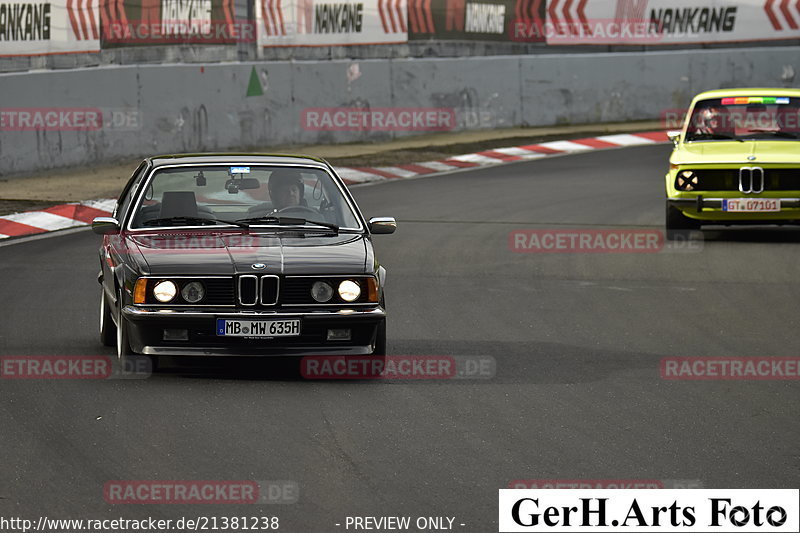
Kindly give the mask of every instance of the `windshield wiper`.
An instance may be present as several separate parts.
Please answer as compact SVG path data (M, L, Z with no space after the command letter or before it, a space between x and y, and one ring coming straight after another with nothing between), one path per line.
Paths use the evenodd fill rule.
M744 140L733 135L724 134L720 133L698 133L694 134L687 138L687 141L704 140L734 140L740 142L744 142Z
M236 222L244 224L265 224L276 223L280 225L299 225L312 224L329 229L338 234L339 229L338 225L326 222L313 220L297 217L286 217L274 215L268 215L268 216L248 218L241 219L237 219Z
M775 130L756 129L752 129L747 133L763 133L772 134L776 136L776 137L780 137L796 139L798 138L797 134L790 132Z
M231 221L201 217L181 216L175 216L171 217L158 218L145 221L141 224L144 226L157 226L167 224L176 224L191 225L195 224L202 225L228 224L246 228L250 227L248 225L237 221Z

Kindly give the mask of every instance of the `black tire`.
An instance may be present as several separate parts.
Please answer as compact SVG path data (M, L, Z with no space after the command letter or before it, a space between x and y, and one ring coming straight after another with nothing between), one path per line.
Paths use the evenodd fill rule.
M700 222L685 216L679 209L666 203L666 218L665 222L666 236L667 240L675 240L679 238L687 239L691 231L699 230L701 226Z
M101 286L101 297L99 313L100 317L99 324L100 341L105 346L112 347L116 346L116 325L114 324L113 317L106 298L105 291Z

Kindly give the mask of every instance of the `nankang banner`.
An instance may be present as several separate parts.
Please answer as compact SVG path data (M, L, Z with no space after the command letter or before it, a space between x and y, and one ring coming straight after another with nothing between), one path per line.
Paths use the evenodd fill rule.
M430 39L445 40L506 41L510 40L529 41L545 41L544 35L538 38L525 34L523 38L514 39L513 29L519 24L521 36L525 28L541 26L545 15L545 0L409 0L409 38L413 40L426 40Z
M795 2L768 0L595 0L588 2L574 2L570 0L548 0L546 21L540 24L516 24L513 29L513 40L532 40L544 38L548 44L559 45L609 44L660 45L744 42L794 39L800 38L800 6Z
M251 21L235 19L234 0L102 0L102 48L137 45L197 44L233 44L239 42L253 42L255 38L255 28Z
M406 4L405 0L255 0L257 5L258 42L260 46L316 46L386 44L406 42L408 38Z
M5 1L0 0L0 56L42 55L60 53L95 52L100 50L98 0L50 0L46 1L24 0Z

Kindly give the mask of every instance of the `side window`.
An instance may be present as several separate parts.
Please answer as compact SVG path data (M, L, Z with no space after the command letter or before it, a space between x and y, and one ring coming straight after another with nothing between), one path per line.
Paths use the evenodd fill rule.
M118 221L122 222L120 216L124 216L127 212L132 200L132 191L134 183L138 181L144 174L147 168L147 164L144 160L133 174L124 188L117 202L117 206L113 215Z

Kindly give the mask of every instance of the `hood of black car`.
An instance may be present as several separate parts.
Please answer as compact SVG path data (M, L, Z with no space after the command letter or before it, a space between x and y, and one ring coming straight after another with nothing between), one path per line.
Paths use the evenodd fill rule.
M293 233L267 233L187 231L129 234L126 238L131 251L138 250L149 275L231 275L245 273L284 274L344 274L365 273L368 251L371 244L364 236L351 234L329 235Z

